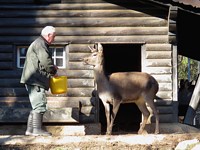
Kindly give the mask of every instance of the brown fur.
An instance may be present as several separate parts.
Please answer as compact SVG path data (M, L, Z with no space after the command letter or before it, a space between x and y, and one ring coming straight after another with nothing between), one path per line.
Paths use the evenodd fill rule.
M138 134L144 133L144 129L146 125L148 119L151 113L147 110L146 102L152 110L156 118L156 122L155 133L159 133L159 117L154 102L155 97L159 87L157 81L153 77L146 73L142 72L122 72L114 73L107 77L105 76L103 63L104 61L103 53L103 49L102 44L98 43L96 48L90 48L92 53L89 57L84 58L83 60L86 64L94 66L94 74L97 85L97 90L99 97L102 101L104 105L107 121L107 129L106 133L111 135L112 131L112 127L120 105L122 103L135 103L143 114L143 118L141 126L138 132ZM113 104L113 110L110 116L110 108L109 104Z

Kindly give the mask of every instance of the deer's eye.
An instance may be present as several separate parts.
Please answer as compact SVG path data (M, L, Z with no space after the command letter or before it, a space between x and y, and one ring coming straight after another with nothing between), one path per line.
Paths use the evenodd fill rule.
M98 53L93 53L92 55L93 57L98 55L96 54Z

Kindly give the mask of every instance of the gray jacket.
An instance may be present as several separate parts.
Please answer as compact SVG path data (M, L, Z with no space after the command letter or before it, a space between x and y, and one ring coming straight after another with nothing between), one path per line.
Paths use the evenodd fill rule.
M22 83L32 85L36 85L41 87L47 90L49 89L49 80L50 76L52 76L56 74L57 70L54 65L51 52L49 50L49 46L45 39L41 36L40 36L33 42L32 42L27 51L26 58L22 74L20 83Z

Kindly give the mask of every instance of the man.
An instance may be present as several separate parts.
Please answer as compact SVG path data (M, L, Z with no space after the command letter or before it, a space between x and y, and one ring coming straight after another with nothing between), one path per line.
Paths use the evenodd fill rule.
M27 51L26 58L20 82L24 84L28 92L30 101L32 108L29 115L27 123L27 129L25 133L25 135L32 135L36 136L41 135L46 135L48 136L52 134L42 129L43 116L44 114L47 110L47 101L45 91L49 89L49 80L51 76L55 76L57 72L58 67L54 65L51 52L49 49L49 45L54 41L55 35L56 34L55 29L53 26L46 26L41 32L41 36L36 39L36 40L32 42Z

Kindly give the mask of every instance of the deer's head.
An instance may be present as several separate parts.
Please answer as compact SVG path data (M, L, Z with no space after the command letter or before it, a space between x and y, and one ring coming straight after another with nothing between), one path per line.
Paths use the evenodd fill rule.
M88 47L91 51L91 52L90 56L86 57L83 59L84 63L89 65L93 65L94 67L98 65L102 65L103 63L103 46L99 43L96 44L95 43L93 47L88 46Z

